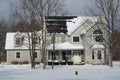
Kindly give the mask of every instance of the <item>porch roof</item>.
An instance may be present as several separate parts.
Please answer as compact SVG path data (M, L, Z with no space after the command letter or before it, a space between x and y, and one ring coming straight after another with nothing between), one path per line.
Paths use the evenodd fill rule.
M74 44L67 42L63 42L65 43L56 43L55 46L55 50L83 50L85 48L80 44ZM47 46L48 51L49 50L53 50L53 44L51 44Z
M95 44L90 48L93 49L105 49L105 46L101 44Z

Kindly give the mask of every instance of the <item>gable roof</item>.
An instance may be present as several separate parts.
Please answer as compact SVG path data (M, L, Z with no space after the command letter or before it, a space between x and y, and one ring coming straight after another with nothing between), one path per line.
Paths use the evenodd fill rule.
M22 36L25 37L27 36L27 33L23 32L24 33L18 32L20 33L16 32L8 32L6 35L5 49L7 50L14 49L29 49L28 46L28 41L25 39L23 44L25 45L18 46L16 47L15 43L15 39L18 34L18 37ZM39 46L37 46L36 49L39 49ZM39 31L39 33L40 33L40 32ZM38 35L39 35L39 34L38 33Z
M28 47L24 45L23 45L19 47L15 47L15 43L14 40L16 39L14 39L16 35L17 34L19 33L10 32L6 34L6 38L5 49L9 50L10 49L28 49Z
M89 20L94 23L97 21L98 17L78 17L71 20L72 21L67 22L67 25L68 35L70 35L76 30L80 27L81 27L81 25L87 21L88 20Z
M13 48L14 40L13 41L15 34L16 33L8 33L7 32L6 37L5 49L9 49Z

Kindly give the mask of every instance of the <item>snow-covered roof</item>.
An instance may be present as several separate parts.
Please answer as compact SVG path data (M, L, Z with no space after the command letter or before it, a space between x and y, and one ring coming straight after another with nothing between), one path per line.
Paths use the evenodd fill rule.
M29 49L28 46L28 42L25 38L27 38L27 33L15 32L8 32L6 35L6 39L5 48L6 50L15 49ZM23 45L17 46L15 44L15 38L16 36L20 37L21 36L26 37L23 39L25 39ZM39 49L39 47L36 47L36 49Z
M77 29L87 20L89 20L93 22L93 23L96 22L98 17L78 17L74 18L69 21L67 21L67 25L68 35L70 35ZM28 47L23 45L20 47L15 47L14 42L14 38L17 33L16 32L12 33L13 32L8 32L6 36L5 50L6 49L28 49ZM65 43L60 44L58 48L61 49L83 49L83 46L79 45L75 45L67 42ZM87 29L84 29L86 30L83 30L84 33ZM89 28L88 26L88 29L92 26L92 24ZM65 46L68 45L70 46ZM57 43L56 45L58 45Z
M73 31L74 31L80 27L86 20L89 20L94 23L97 21L98 17L79 17L72 19L72 20L67 22L67 26L68 34L71 35Z
M95 22L93 23L84 29L80 34L81 35L86 34L88 30L90 30L95 24Z
M93 49L105 49L105 46L101 44L95 44L90 48Z
M85 48L81 45L79 44L74 44L67 42L63 42L65 43L56 43L55 46L55 50L76 50L74 49L80 50ZM47 46L48 51L49 50L53 50L53 44L51 44Z
M9 32L8 34L7 32L6 38L5 49L28 49L28 47L27 46L23 46L23 45L19 47L15 47L14 42L14 38L17 33L15 33Z
M6 37L5 49L10 49L14 48L14 36L17 34L15 33L8 33L7 32Z

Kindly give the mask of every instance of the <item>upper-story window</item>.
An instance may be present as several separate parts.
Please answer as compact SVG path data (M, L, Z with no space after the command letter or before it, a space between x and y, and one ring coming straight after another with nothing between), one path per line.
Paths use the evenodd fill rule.
M74 36L73 38L73 42L79 42L79 36Z
M21 45L21 39L20 38L16 38L16 45Z
M51 36L51 44L55 43L54 42L54 38L55 37Z
M35 35L33 41L34 39L34 44L37 45L40 41L40 37L37 35Z
M61 41L62 43L66 41L66 40L65 36L61 36Z
M15 44L14 42L15 46L21 46L23 44L24 38L20 32L17 32L17 33L14 38L14 39Z
M24 38L22 37L19 37L15 38L15 45L17 46L21 46L23 44Z
M96 29L93 33L93 36L94 42L103 42L103 33L99 28L97 31Z

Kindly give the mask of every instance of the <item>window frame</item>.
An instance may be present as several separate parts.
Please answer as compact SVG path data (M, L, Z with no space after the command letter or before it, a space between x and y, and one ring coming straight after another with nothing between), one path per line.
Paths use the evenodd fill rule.
M98 59L102 59L102 52L103 51L99 50L97 52L98 57L97 55Z
M95 52L96 51L92 50L92 59L95 59Z
M53 36L51 36L50 43L53 44Z
M94 30L94 31L92 35L92 42L95 43L103 43L104 34L102 30L101 29L98 29ZM97 41L96 38L99 37L101 39ZM94 32L96 31L100 31L98 33Z
M38 58L38 52L34 52L34 58Z
M15 39L15 43L17 46L21 45L21 38L19 37Z
M61 43L66 42L66 37L62 35L60 38L61 38Z
M80 42L80 36L74 36L72 38L73 43L74 42ZM78 38L78 41L74 41L74 39L75 37Z
M16 52L16 57L17 59L21 58L20 52Z
M16 37L15 40L14 44L16 45L14 46L19 46L23 45L24 39L24 37Z

